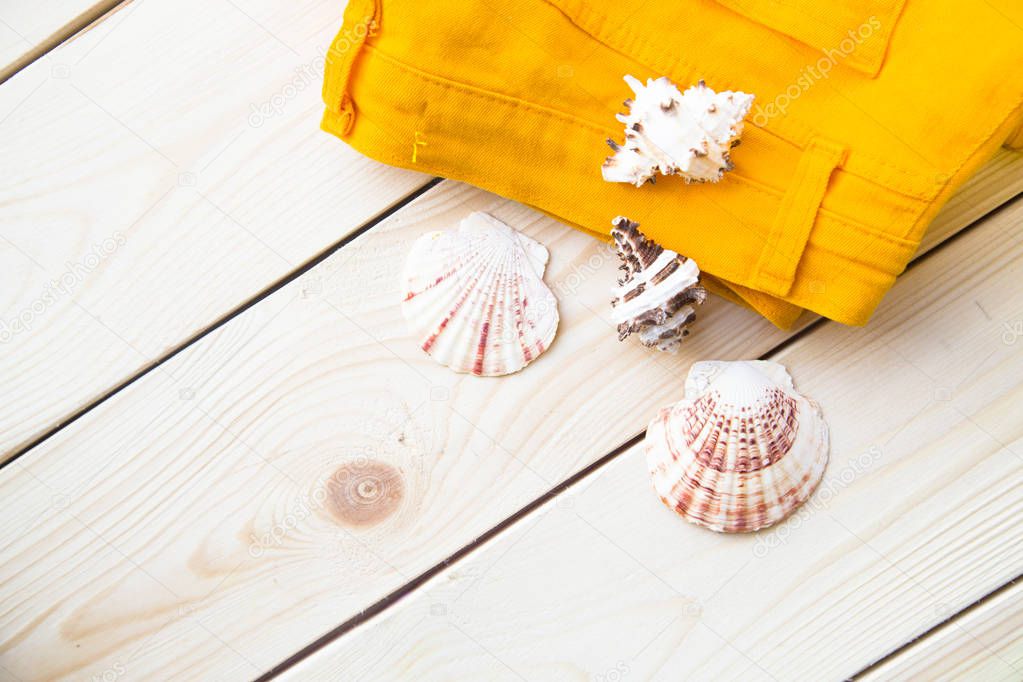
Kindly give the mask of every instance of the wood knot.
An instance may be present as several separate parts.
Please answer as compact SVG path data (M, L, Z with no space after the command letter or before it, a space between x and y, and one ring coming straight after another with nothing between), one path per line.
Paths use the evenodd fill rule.
M328 482L328 493L325 506L337 520L347 525L362 527L374 525L382 521L396 511L404 495L405 486L403 477L398 469L385 463L371 460L360 460L344 464L333 474Z

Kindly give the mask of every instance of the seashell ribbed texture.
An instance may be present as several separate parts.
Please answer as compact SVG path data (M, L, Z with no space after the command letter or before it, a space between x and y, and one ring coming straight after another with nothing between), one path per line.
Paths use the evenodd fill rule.
M822 477L828 459L829 433L818 405L795 391L790 376L781 364L765 361L723 362L695 362L687 378L684 399L660 412L648 427L645 442L648 466L655 490L665 504L689 521L723 533L754 531L780 521L809 498Z
M612 319L619 331L619 341L636 332L644 345L673 353L677 351L682 339L689 333L688 325L696 319L695 307L703 303L706 297L706 290L699 285L700 270L694 261L662 247L646 237L638 230L639 224L619 215L614 219L611 233L623 263L620 267L626 274L619 281L612 300Z
M655 174L669 175L680 174L689 182L718 182L725 172L734 168L728 152L736 145L743 129L743 120L750 110L754 97L746 93L729 91L717 93L700 81L682 93L668 78L648 79L646 86L629 74L624 78L635 93L635 98L626 100L628 114L618 114L617 119L626 125L624 145L619 145L612 140L607 141L615 154L605 160L602 169L604 179L611 182L628 182L638 187L648 180L653 182Z
M498 376L518 371L545 351L554 339L559 321L556 298L542 280L549 253L542 244L520 233L486 213L474 212L461 221L458 229L424 234L415 242L407 259L403 280L406 293L402 308L410 330L417 338L421 348L439 362L458 372L467 372L480 376Z

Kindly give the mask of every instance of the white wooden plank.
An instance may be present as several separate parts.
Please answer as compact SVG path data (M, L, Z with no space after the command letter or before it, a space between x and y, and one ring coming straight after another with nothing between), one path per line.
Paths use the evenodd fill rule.
M869 327L859 330L826 323L784 349L775 357L789 367L799 388L820 402L833 432L832 462L817 493L797 514L775 529L748 535L718 535L687 523L665 508L650 489L641 446L636 446L525 518L391 607L294 667L283 679L492 679L837 680L853 674L1020 573L1023 566L1023 430L1023 201L1016 202L923 261L900 280Z
M5 277L0 293L0 390L18 397L0 416L0 460L40 437L376 213L425 181L421 175L379 167L315 130L321 50L336 27L341 7L313 0L285 7L272 2L218 0L210 4L132 3L4 85L0 93L0 152L13 161L12 182L0 194L0 268ZM1023 186L1023 174L1007 182L977 182L982 200L959 204L973 211L986 210ZM1018 163L1018 157L1005 153L989 169Z
M20 674L89 676L128 662L135 674L247 677L272 665L450 555L562 480L635 434L659 403L676 394L686 366L697 357L755 357L787 337L753 314L715 299L702 310L698 330L676 358L618 342L606 315L607 287L617 274L617 260L604 245L521 206L455 183L444 183L317 266L102 404L0 472L0 492L12 510L0 537L7 548L0 566L4 665ZM552 254L547 277L561 300L562 330L552 349L521 374L496 380L453 375L424 356L407 336L400 311L399 267L410 242L425 231L449 227L471 210L488 210L546 243ZM340 507L329 477L379 461L401 471L403 496L396 509Z
M7 397L0 418L0 459L83 407L320 252L430 179L426 176L373 163L318 129L322 52L339 24L343 5L330 0L288 3L229 0L150 1L133 3L0 86L0 158L4 158L4 180L0 192L0 391Z
M1023 679L1023 583L1016 583L942 626L857 679L863 682L885 682L945 680L982 680L986 682L1006 682Z
M98 2L94 0L35 0L31 2L19 2L12 0L6 0L0 4L0 75L25 55L37 55L41 50L52 47L51 43L63 35L84 28L113 4L110 0Z
M19 518L5 522L0 540L6 547L0 573L5 610L0 622L5 665L19 675L92 675L130 656L136 674L246 677L269 667L470 541L595 457L626 439L650 409L647 397L626 391L633 381L660 395L672 392L685 361L619 343L603 314L617 259L602 244L521 206L460 184L446 183L119 393L0 472L0 494ZM553 251L547 277L561 296L562 329L552 349L522 373L494 381L453 374L423 355L407 335L400 308L399 266L410 241L425 231L448 227L472 209L489 210L547 244ZM365 461L385 463L402 471L404 498L396 512L361 526L320 496L332 474ZM694 336L691 353L754 354L785 337L753 314L716 299L703 313L703 333Z

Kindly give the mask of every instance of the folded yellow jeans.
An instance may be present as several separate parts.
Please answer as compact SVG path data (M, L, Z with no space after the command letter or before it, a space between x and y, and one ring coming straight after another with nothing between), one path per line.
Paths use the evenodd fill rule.
M461 180L527 204L606 240L613 217L625 214L661 244L696 260L717 292L753 308L780 326L788 326L805 308L847 324L864 324L915 252L928 224L949 196L1003 144L1023 143L1023 8L1017 0L843 0L679 0L675 2L595 0L350 0L342 28L327 55L322 126L368 156L386 163ZM757 95L740 146L732 152L735 168L716 184L687 184L679 177L663 177L643 187L604 182L599 168L609 152L604 139L623 137L615 115L631 92L621 78L627 73L642 79L665 75L684 88L702 78L715 90L739 90Z

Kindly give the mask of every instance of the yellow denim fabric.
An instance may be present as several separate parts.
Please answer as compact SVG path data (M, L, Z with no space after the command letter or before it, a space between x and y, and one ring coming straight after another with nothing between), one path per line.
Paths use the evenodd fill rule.
M780 326L790 325L804 308L848 324L864 324L915 251L928 224L948 197L1003 144L1021 145L1023 133L1023 9L1016 0L844 0L688 0L673 2L598 0L350 0L342 28L327 57L322 126L367 155L387 163L462 180L530 205L606 240L611 219L620 213L640 222L650 237L696 260L714 289L755 309ZM600 165L609 152L604 138L622 139L621 125L613 118L630 92L621 78L625 73L644 78L666 75L683 87L703 78L712 88L742 90L757 95L740 146L732 152L735 169L717 184L688 185L674 176L640 188L602 181Z

